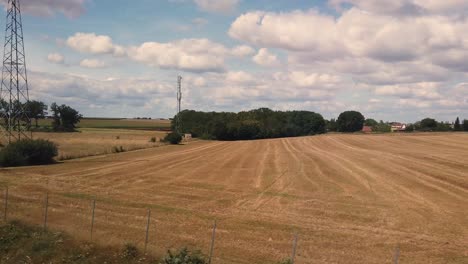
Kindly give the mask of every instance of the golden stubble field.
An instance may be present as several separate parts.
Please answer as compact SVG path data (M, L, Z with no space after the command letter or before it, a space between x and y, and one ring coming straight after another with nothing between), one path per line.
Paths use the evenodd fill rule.
M125 151L131 151L141 149L157 147L163 145L158 141L166 136L166 132L140 130L120 129L83 128L80 128L78 132L72 133L67 133L33 132L33 138L37 138L46 139L55 142L58 146L59 151L58 160L64 160L106 154L114 153L114 148L118 148L122 147ZM156 142L151 142L152 137L156 138Z
M293 234L298 233L299 239L296 263L391 263L396 246L401 247L401 263L468 263L468 134L441 134L381 135L335 135L242 142L216 142L200 141L181 146L169 146L126 153L74 160L51 166L0 170L0 183L10 186L10 215L38 225L42 223L44 193L50 192L49 225L52 229L63 230L83 239L89 238L91 198L97 199L95 233L94 238L100 243L121 245L127 240L142 246L145 238L146 208L152 208L149 251L160 256L168 249L189 245L208 252L213 220L217 218L218 224L214 263L272 263L288 257L291 253Z

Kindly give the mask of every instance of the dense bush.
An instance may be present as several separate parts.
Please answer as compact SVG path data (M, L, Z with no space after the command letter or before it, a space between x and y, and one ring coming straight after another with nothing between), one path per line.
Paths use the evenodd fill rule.
M425 118L419 122L419 126L418 130L425 131L436 131L438 127L438 123L435 119L429 118Z
M382 121L380 121L377 125L373 127L373 131L375 132L382 133L387 133L391 132L391 125Z
M47 140L38 139L36 140L24 139L12 143L0 150L0 166L7 167L50 164L54 162L54 157L57 156L58 152L56 144Z
M412 124L408 124L405 129L405 132L414 132L415 130L415 126Z
M195 137L208 139L227 140L246 140L272 138L302 136L318 134L326 132L326 125L325 121L321 115L316 113L305 111L289 111L287 112L275 111L265 108L237 113L232 113L200 112L188 110L181 112L178 117L181 122L180 132L190 133Z
M361 131L363 128L365 122L365 118L364 117L360 112L354 111L347 111L342 113L341 113L337 120L338 130L340 132L354 132Z
M182 136L178 133L172 132L174 133L170 133L165 137L164 141L169 143L175 145L179 144L182 140Z
M200 252L190 252L188 249L184 248L174 253L170 251L168 251L168 253L166 257L161 261L161 264L206 264L207 262Z
M329 122L327 119L326 124L326 130L330 132L336 132L338 131L338 127L337 124L336 119L332 118L332 120L331 118Z
M468 120L464 120L463 125L463 130L468 132Z

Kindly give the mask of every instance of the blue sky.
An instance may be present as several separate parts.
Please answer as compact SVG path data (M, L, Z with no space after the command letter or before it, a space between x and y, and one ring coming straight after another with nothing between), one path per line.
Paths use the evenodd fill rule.
M263 107L281 110L307 110L321 113L327 118L337 117L344 110L359 110L367 117L392 121L413 121L432 116L440 120L452 121L458 116L468 119L468 2L461 0L438 1L398 0L384 2L376 0L282 0L276 1L256 0L21 0L31 95L32 99L69 104L87 116L130 117L142 116L159 117L172 117L175 113L176 75L181 74L184 78L184 108L208 111L237 111ZM5 18L0 25L5 27ZM0 0L4 7L6 0Z

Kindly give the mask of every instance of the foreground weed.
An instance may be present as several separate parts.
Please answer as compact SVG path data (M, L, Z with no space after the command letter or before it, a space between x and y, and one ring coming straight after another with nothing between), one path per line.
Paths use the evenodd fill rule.
M186 248L185 248L173 253L172 251L168 251L168 253L166 257L162 260L160 264L206 264L207 262L204 257L199 251L191 252Z

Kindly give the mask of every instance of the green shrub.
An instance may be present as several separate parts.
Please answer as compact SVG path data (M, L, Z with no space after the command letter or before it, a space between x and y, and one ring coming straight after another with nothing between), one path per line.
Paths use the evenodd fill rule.
M414 132L415 130L415 126L412 124L408 124L405 129L405 132Z
M138 250L136 246L130 243L129 243L125 244L125 245L121 255L122 257L122 258L130 260L132 259L136 259L137 258L139 254Z
M191 252L186 248L184 248L174 253L170 251L169 250L167 256L162 260L160 264L206 264L207 262L204 257L199 251Z
M47 140L39 139L35 140L25 139L11 143L2 149L0 151L0 166L7 167L23 166L34 165L41 165L54 163L54 157L58 155L58 150L56 144Z
M292 260L288 259L286 259L284 260L277 263L278 264L292 264Z
M175 145L179 144L182 140L182 136L178 133L172 132L174 133L170 133L165 137L164 141L169 142L171 144Z
M18 242L19 241L23 239L28 238L29 235L22 229L22 227L19 222L15 221L16 222L13 222L9 225L5 225L0 227L0 255L5 253L12 249Z

